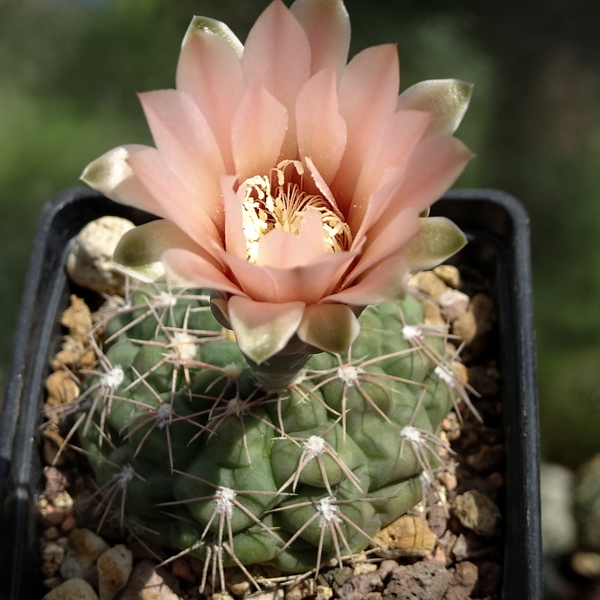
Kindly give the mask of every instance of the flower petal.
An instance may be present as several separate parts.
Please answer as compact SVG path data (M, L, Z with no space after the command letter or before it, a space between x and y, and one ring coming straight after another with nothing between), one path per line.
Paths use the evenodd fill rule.
M129 158L134 154L149 149L149 146L129 144L117 147L107 152L87 165L80 177L82 181L115 201L147 211L159 216L165 216L164 211L156 199L140 181L129 165Z
M345 149L346 141L346 124L339 112L336 77L333 70L327 69L316 74L302 88L298 96L296 104L296 122L299 152L301 158L310 158L325 181L329 186L337 172Z
M385 259L365 273L360 280L342 291L323 298L323 302L339 302L356 306L366 306L370 304L378 304L383 302L400 300L405 297L409 269L407 260L400 253Z
M366 49L355 56L347 66L341 78L339 94L340 112L347 125L347 137L346 150L339 170L332 187L341 210L345 212L352 199L353 193L364 158L370 145L378 135L385 120L395 112L399 83L399 71L397 51L395 45L383 45Z
M349 275L347 280L348 284L353 281L366 270L407 244L419 233L423 220L419 218L418 211L410 207L397 214L391 221L378 221L374 227L368 233L368 238L358 263Z
M113 262L120 270L142 281L150 282L165 278L165 269L162 259L162 255L165 250L172 248L184 249L201 256L216 268L218 264L206 251L199 246L174 224L165 220L157 220L139 226L126 233L121 239L113 255Z
M348 252L339 252L325 254L305 265L293 268L279 268L268 266L259 266L224 252L222 258L229 268L242 290L250 297L258 301L283 303L298 300L308 304L314 304L318 302L334 288L345 271L356 255Z
M175 248L163 251L162 259L166 266L182 279L188 287L204 287L223 292L234 294L243 294L239 287L228 278L225 275L219 268L216 268L210 260L204 258L198 254L185 249Z
M174 223L196 242L214 255L214 248L221 245L220 234L213 221L207 214L197 196L175 176L165 164L157 150L153 148L147 148L131 155L128 160L133 171L145 187L153 190L155 197L160 200L160 212L156 213L168 219Z
M295 102L298 92L310 76L311 53L308 40L303 28L280 0L274 0L259 17L247 36L242 59L242 63L246 85L264 86L285 108L290 116L290 121L284 145L284 157L293 159L296 157L297 147L296 143L294 118Z
M443 133L451 134L457 129L468 107L470 101L473 85L469 83L455 79L440 79L436 80L429 80L420 82L408 88L399 96L397 106L398 110L414 110L432 112L433 118L427 130L426 135L433 135Z
M433 268L460 250L467 242L465 235L453 222L444 217L429 217L421 219L421 230L408 244L403 252L408 261L411 271Z
M176 80L177 89L189 94L197 104L209 123L219 146L228 172L233 173L233 160L231 148L230 125L235 109L241 98L243 91L243 76L241 64L242 44L225 24L205 17L194 17L184 38L177 67Z
M350 23L349 16L342 0L296 0L289 9L302 25L307 35L311 49L311 73L316 73L323 69L332 68L340 75L347 61L350 42Z
M305 265L309 260L308 248L298 236L292 233L278 229L273 229L264 235L258 242L258 251L256 264L260 266L269 266L281 269L293 269Z
M219 149L209 125L204 116L189 96L176 90L159 90L140 94L139 96L158 151L170 170L186 183L202 202L205 211L220 229L223 224L223 214L220 194L219 177L225 173L225 168Z
M464 144L452 136L446 134L426 137L416 148L406 169L406 175L385 212L381 215L381 219L385 220L407 206L412 206L421 212L426 209L444 194L451 186L462 171L473 155Z
M287 113L283 105L263 87L252 87L245 94L235 114L232 125L232 143L236 174L240 183L253 176L268 174L271 168L275 167L281 152L288 125L288 118Z
M246 258L247 254L246 239L244 234L242 208L242 202L239 196L234 190L234 185L236 182L236 176L227 176L221 178L221 185L225 215L225 247L228 253L230 253L241 258Z
M298 337L304 342L328 352L341 353L345 352L360 333L360 325L354 313L346 304L320 304L305 307L302 321L297 331Z
M301 322L305 306L303 302L278 303L258 302L238 296L232 296L228 302L228 316L235 334L237 343L243 353L259 365L285 347L287 343L294 334Z
M352 231L356 232L360 226L365 214L369 198L372 192L380 186L385 172L389 167L396 167L398 175L404 172L413 152L431 121L430 113L409 110L396 112L386 122L376 143L371 146L363 164L348 216L348 221Z

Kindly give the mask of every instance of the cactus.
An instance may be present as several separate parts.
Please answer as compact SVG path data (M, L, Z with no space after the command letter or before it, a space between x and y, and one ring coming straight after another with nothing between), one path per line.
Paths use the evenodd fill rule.
M98 313L97 320L104 329L102 349L97 346L98 368L86 378L85 390L75 404L79 412L67 440L77 430L81 447L92 467L105 518L113 512L135 535L199 558L222 574L225 566L269 563L286 572L302 572L320 565L327 559L355 553L372 543L377 532L419 502L441 466L440 449L448 447L436 435L443 418L464 391L446 355L447 329L424 325L421 304L413 297L369 307L360 315L361 332L346 354L315 353L290 384L279 389L265 389L230 334L212 317L209 295L200 290L173 292L163 286L145 284L128 296L121 306Z

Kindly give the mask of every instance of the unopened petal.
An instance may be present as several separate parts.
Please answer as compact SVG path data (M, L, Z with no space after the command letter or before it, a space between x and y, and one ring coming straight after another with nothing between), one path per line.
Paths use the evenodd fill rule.
M131 144L117 147L107 152L87 165L80 178L84 182L105 195L112 200L150 212L158 216L165 216L164 211L154 196L142 183L131 168L129 158L134 154L148 150L148 146Z
M347 61L350 42L350 22L348 13L342 0L297 0L289 7L292 14L299 20L307 35L311 50L311 70L313 74L327 68L333 68L340 75Z
M408 261L411 271L434 268L463 248L467 241L463 232L451 221L444 217L430 217L421 219L421 230L407 245L403 253Z
M468 107L470 101L473 85L469 83L455 79L438 79L420 82L406 89L398 98L397 110L415 110L431 112L433 117L426 134L431 135L443 133L454 133L458 127Z
M215 267L219 266L208 253L171 222L164 220L157 220L139 226L126 233L119 242L113 256L113 261L120 270L140 280L148 282L164 279L165 273L165 267L162 261L162 255L165 250L172 248L180 248L201 256Z
M228 300L228 316L241 351L259 365L284 348L297 329L301 322L305 306L303 302L278 303L258 302L238 296L234 296Z
M346 352L360 332L360 326L354 312L345 304L327 304L321 303L306 307L303 318L297 332L298 337L303 341L313 346L329 352L340 353Z

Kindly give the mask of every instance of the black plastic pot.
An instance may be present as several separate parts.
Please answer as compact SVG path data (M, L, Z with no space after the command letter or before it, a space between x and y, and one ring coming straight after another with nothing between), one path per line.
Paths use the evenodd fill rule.
M60 343L61 329L57 317L66 306L71 289L63 268L70 243L85 224L103 215L123 216L141 224L153 217L117 204L86 188L77 188L62 193L47 204L40 219L25 288L0 427L0 600L35 600L43 595L39 565L35 500L42 487L39 429L45 377L49 375L49 364ZM470 242L454 260L484 272L494 284L499 314L502 370L504 385L506 452L504 535L505 545L503 595L504 599L537 600L542 597L541 577L542 573L539 504L539 478L538 428L528 222L526 213L516 200L501 192L490 190L459 190L451 192L433 207L432 214L449 216L467 235Z

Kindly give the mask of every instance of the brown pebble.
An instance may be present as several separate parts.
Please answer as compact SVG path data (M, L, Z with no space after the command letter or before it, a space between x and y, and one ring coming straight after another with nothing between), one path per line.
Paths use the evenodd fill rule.
M424 556L430 553L436 545L436 536L427 525L424 519L410 515L404 515L380 531L374 538L381 548L376 548L375 553L383 557L388 558L402 556Z
M197 579L196 575L192 569L189 562L185 558L181 557L174 560L171 564L171 569L174 575L183 579L191 583L195 583Z
M434 268L433 271L442 281L452 288L458 289L462 286L461 278L459 270L455 267L451 265L441 265Z
M489 498L483 494L475 490L470 490L456 497L452 505L452 509L454 513L459 519L462 525L483 536L492 536L496 534L498 530L499 521L501 516L497 505Z
M61 529L64 533L68 533L77 527L77 522L74 516L73 515L70 515L66 516L61 525Z
M436 299L449 289L447 285L432 271L424 271L414 274L410 279L410 285L417 288L422 292Z

